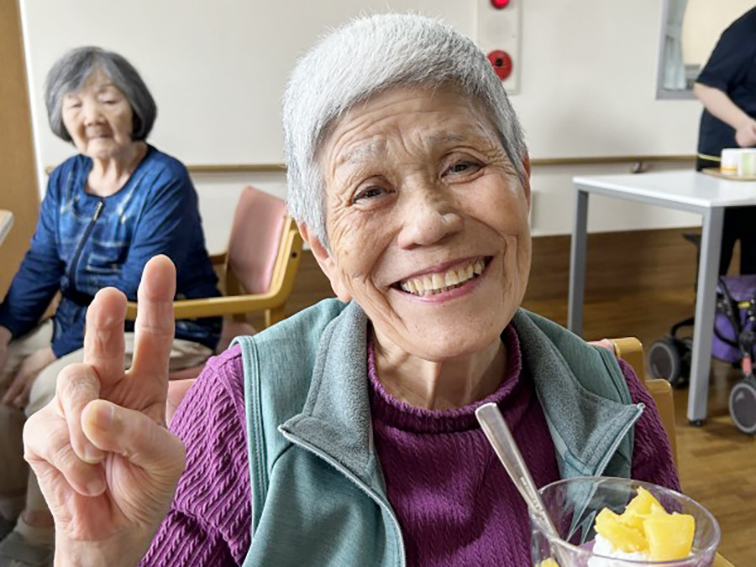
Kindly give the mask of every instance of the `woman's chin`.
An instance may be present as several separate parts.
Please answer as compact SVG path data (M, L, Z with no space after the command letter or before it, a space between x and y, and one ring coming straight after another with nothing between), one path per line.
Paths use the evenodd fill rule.
M125 149L122 146L111 139L89 141L83 154L90 158L105 161L115 159L117 155Z
M500 343L500 336L503 329L497 330L492 328L486 332L482 328L474 329L465 329L463 325L455 328L418 330L418 334L408 338L405 344L405 349L423 359L438 362L490 352L491 346Z

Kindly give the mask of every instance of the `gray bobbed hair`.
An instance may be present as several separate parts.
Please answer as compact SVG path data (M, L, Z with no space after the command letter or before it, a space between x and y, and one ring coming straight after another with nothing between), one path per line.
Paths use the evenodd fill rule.
M153 127L157 114L157 108L153 97L136 69L121 55L95 47L81 47L68 52L57 61L48 73L45 85L45 100L50 125L53 132L65 141L72 142L71 137L63 124L62 115L63 98L68 94L78 92L94 72L98 70L104 73L123 94L130 104L133 114L133 123L132 140L137 141L145 140Z
M359 18L328 34L297 63L289 82L283 100L283 121L288 183L288 205L290 213L297 222L305 224L324 246L329 246L326 226L324 180L318 164L319 149L335 121L356 104L393 88L420 86L432 89L454 88L480 103L487 112L507 154L522 182L525 176L523 164L526 148L521 127L502 85L485 55L471 40L441 21L418 15L385 14Z

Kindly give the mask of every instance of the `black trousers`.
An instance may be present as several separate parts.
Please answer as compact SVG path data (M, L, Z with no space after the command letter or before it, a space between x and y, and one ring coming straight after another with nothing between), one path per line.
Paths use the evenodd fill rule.
M747 207L733 207L725 209L719 272L720 276L726 274L732 259L733 251L736 241L740 240L740 275L756 274L756 205ZM696 163L696 170L700 172L703 168L712 167L719 167L719 163L699 157Z

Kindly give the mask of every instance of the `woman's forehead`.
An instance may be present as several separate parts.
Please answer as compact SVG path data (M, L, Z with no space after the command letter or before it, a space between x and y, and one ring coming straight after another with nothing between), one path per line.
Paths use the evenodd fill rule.
M426 124L422 132L418 132L416 141L421 143L424 148L431 149L443 148L460 144L481 145L490 146L495 139L493 133L480 121L456 124L457 127L446 121L438 124ZM335 156L335 167L347 166L357 166L361 163L384 159L390 153L392 142L400 145L401 141L392 139L406 133L408 137L412 137L412 133L404 132L386 132L377 132L372 136L362 139L355 139L341 148Z
M410 89L396 89L382 94L367 102L351 108L332 124L322 146L338 152L337 165L348 164L383 155L392 139L420 134L423 145L438 146L463 142L484 141L488 142L497 139L496 130L481 105L474 99L457 91L435 91L414 88Z
M81 80L78 85L74 85L64 96L75 96L84 91L93 90L91 91L100 92L111 89L119 90L112 78L99 67L94 67Z

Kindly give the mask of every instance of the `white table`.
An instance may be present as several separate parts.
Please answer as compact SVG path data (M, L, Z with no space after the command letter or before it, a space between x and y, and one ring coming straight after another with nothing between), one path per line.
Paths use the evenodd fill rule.
M725 208L756 205L756 182L731 181L692 171L669 171L667 172L597 176L580 176L572 179L577 188L575 225L572 237L571 254L568 327L577 334L582 334L582 314L585 285L588 198L591 193L702 214L703 227L695 311L694 337L687 416L692 424L701 425L706 416L717 283L724 212Z
M9 211L0 209L0 243L1 245L10 230L13 224L13 214Z

